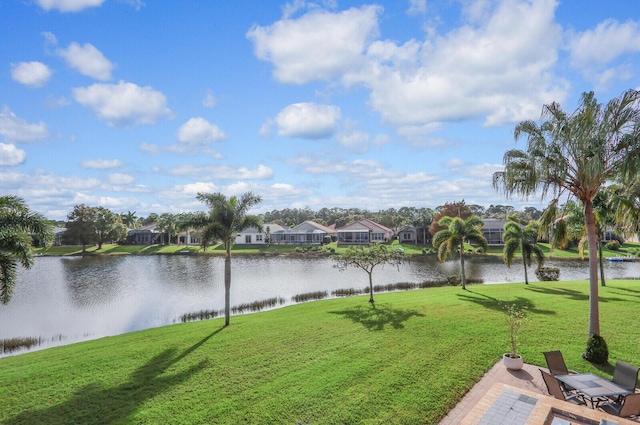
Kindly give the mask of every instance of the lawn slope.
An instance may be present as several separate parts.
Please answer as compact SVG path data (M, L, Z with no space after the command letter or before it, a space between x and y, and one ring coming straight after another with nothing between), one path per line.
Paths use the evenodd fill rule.
M561 348L570 369L611 376L613 367L596 368L581 359L588 331L588 285L587 281L473 286L465 292L456 286L376 295L376 309L369 307L366 297L326 300L232 318L230 327L223 328L221 320L173 325L0 359L0 421L4 424L94 424L159 423L184 424L198 423L231 424L436 424L504 353L509 342L501 305L506 301L528 306L530 322L521 335L521 350L526 362L544 365L542 351ZM610 347L612 364L618 358L640 365L638 345L640 281L611 281L601 291L601 329Z

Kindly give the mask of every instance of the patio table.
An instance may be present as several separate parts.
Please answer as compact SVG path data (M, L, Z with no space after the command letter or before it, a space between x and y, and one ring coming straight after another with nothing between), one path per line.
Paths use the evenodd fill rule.
M569 387L574 389L589 399L593 408L597 407L597 403L604 400L609 397L624 395L630 393L630 391L615 384L609 380L593 374L587 373L582 374L558 375L554 376Z

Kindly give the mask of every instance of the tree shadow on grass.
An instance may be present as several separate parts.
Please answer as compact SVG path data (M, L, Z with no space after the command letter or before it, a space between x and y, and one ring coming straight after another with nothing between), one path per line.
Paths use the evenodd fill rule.
M424 317L424 315L414 310L397 309L387 304L378 305L358 306L344 310L328 312L330 313L340 315L362 325L369 330L382 331L387 324L395 329L404 329L404 323L412 317Z
M128 381L114 387L105 387L97 383L90 383L80 388L65 401L53 406L36 410L26 411L11 419L4 421L3 424L39 424L43 425L64 424L98 424L103 425L117 423L128 423L133 421L132 417L145 402L168 390L172 387L183 383L199 371L204 369L209 361L203 360L185 370L174 373L166 373L168 369L193 352L224 328L220 328L181 353L177 353L175 348L166 349L132 372Z
M536 292L543 293L556 296L563 296L569 299L574 300L581 301L585 301L589 300L589 295L575 290L564 288L553 288L542 286L531 286L526 289ZM598 298L599 302L628 302L631 300L620 298L603 296L599 294Z
M555 315L556 311L548 310L538 309L532 301L526 298L518 297L502 300L480 293L468 290L463 294L457 294L457 296L463 300L477 304L489 309L503 312L506 306L514 303L517 307L525 309L530 313L550 315Z

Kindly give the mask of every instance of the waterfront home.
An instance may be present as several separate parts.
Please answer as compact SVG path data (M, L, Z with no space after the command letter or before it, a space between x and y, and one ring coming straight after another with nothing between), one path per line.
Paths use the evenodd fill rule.
M400 229L397 234L399 242L404 243L417 243L417 229L411 226L407 226Z
M336 233L335 229L322 225L313 221L308 220L290 229L284 229L276 231L271 230L271 244L322 244L334 240L336 237Z
M128 244L139 245L146 245L157 244L161 242L161 232L158 231L156 224L149 224L151 225L144 226L138 229L132 229L128 230L126 239Z
M267 223L263 225L263 232L259 232L257 228L248 228L243 230L239 233L237 235L235 244L266 244L271 237L270 243L273 243L273 233L285 230L284 227L274 223ZM269 235L269 238L266 236Z
M362 219L337 229L338 244L368 244L372 242L387 242L392 237L392 230L384 226L369 219Z
M487 218L481 220L484 222L484 226L482 228L482 232L489 245L503 245L504 243L502 238L504 230L504 226L509 220Z

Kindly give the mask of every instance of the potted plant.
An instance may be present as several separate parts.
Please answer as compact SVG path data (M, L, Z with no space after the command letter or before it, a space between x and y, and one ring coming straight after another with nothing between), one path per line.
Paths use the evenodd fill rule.
M506 367L511 370L520 370L523 366L523 359L518 353L518 334L522 328L526 323L526 308L519 306L516 304L510 304L505 307L505 317L509 328L510 342L510 352L503 354L503 362Z

